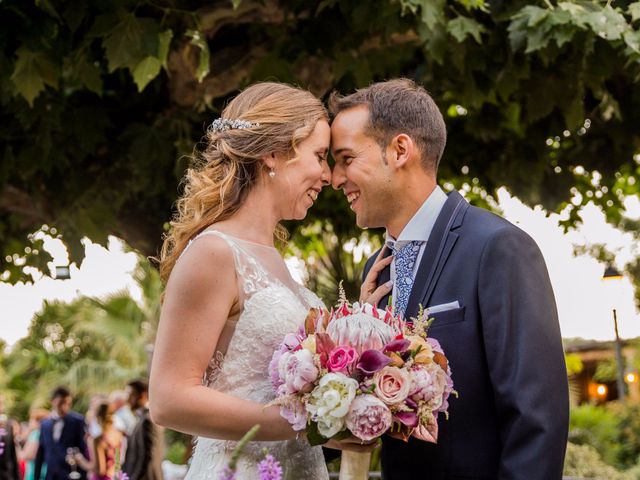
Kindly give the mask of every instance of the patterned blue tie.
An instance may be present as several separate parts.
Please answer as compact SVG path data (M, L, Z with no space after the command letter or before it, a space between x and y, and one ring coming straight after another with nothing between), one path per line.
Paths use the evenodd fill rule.
M395 259L395 275L396 297L394 303L396 314L403 316L407 307L408 301L414 281L413 276L413 270L422 242L417 241L413 241L406 244L397 250L393 247L393 252Z

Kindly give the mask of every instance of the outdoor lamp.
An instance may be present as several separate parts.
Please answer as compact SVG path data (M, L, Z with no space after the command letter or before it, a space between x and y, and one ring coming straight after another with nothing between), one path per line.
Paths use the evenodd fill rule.
M618 331L617 312L614 304L612 307L613 318L614 322L615 340L616 372L616 378L618 397L621 402L624 402L625 389L624 384L624 375L622 357L622 350L621 343ZM605 269L602 279L608 285L612 285L611 297L619 289L620 283L623 278L622 274L617 270L613 264L609 263Z
M55 279L60 280L65 280L70 279L70 270L69 265L65 265L67 266L55 266Z
M628 384L637 383L639 379L638 374L637 372L633 371L629 372L625 375L625 380Z

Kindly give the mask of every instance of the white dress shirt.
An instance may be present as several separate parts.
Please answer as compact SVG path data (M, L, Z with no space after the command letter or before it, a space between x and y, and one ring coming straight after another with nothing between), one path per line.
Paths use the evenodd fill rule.
M413 279L414 279L424 253L426 244L429 238L437 218L448 197L440 187L436 185L436 187L418 210L404 228L396 240L388 232L386 233L385 244L391 249L395 248L399 249L408 243L414 241L419 241L421 244L413 269ZM396 299L396 282L395 260L393 260L390 267L391 279L393 283L392 299Z
M64 417L62 417L56 412L51 413L51 419L53 420L52 433L53 440L56 442L59 442L61 437L64 426Z

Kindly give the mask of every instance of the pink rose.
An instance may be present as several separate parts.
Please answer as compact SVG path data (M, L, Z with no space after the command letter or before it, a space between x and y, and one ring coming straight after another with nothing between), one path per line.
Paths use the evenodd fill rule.
M373 378L375 387L374 393L387 405L394 405L400 403L406 399L409 393L410 383L409 371L391 366L387 366L375 373Z
M305 391L306 392L311 390L313 386L313 382L317 379L319 373L314 361L312 353L309 350L301 349L294 352L285 352L280 358L278 364L278 369L279 377L282 379L283 383L278 391L281 394L283 389L285 394L292 394Z
M358 357L356 350L354 348L347 346L344 347L340 346L333 349L330 353L327 362L327 367L330 372L338 372L347 374L350 373L352 368Z
M346 418L346 425L353 435L364 441L370 441L380 436L389 429L392 423L392 415L389 409L383 402L373 395L366 394L356 396L351 405Z

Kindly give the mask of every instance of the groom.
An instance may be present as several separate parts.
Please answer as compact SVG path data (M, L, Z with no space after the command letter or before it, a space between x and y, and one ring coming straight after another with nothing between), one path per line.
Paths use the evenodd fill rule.
M497 215L469 205L455 190L446 195L437 183L437 168L446 143L446 128L441 114L428 92L410 80L398 79L374 84L346 97L334 96L331 101L333 120L331 146L335 162L332 182L335 189L342 189L355 213L358 226L364 228L385 227L387 254L393 252L393 258L377 279L378 285L393 280L392 298L395 310L408 317L416 316L420 305L428 308L435 319L429 333L440 342L450 362L458 398L450 397L449 419L439 416L439 436L437 445L412 439L407 442L384 436L381 459L384 480L423 479L505 479L552 480L561 479L568 427L568 385L555 302L544 260L535 242L524 232ZM367 261L365 273L371 269L377 254ZM363 290L375 288L365 284Z

